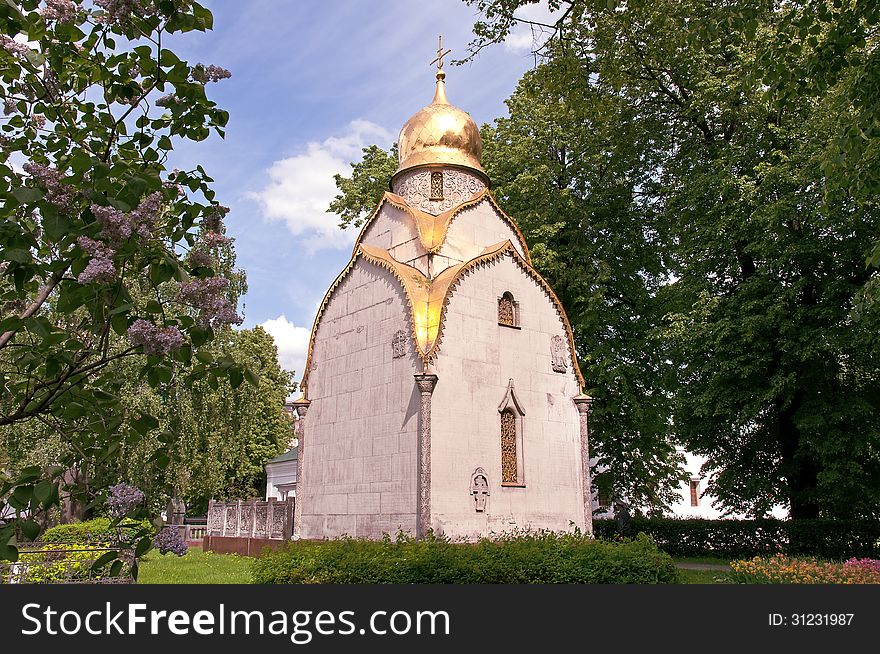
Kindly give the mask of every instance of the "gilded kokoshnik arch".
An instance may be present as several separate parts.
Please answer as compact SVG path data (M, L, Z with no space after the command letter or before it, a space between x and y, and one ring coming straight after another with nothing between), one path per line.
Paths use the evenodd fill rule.
M360 258L390 271L400 283L406 295L410 311L410 324L418 355L427 366L439 352L447 306L456 286L463 276L476 267L487 264L509 255L525 273L539 284L554 306L566 333L569 353L573 369L580 386L585 384L577 360L572 329L561 303L547 282L540 275L519 253L510 241L507 240L485 248L481 254L466 262L448 267L432 279L427 278L420 270L394 259L387 250L363 244L357 246L350 262L334 282L321 303L312 329L304 374L301 383L305 393L316 337L324 311L334 291L350 272Z
M294 533L297 538L359 537L378 538L403 530L420 538L432 533L473 540L518 528L566 531L574 524L585 533L593 532L587 419L592 399L583 394L584 380L578 364L571 325L555 292L534 268L524 236L489 191L491 183L481 165L482 142L474 119L446 99L442 47L438 47L435 97L431 104L414 114L400 130L398 168L374 211L361 227L350 260L323 297L311 332L302 386L298 484Z
M376 208L363 225L355 243L352 255L356 254L358 247L386 203L403 211L411 217L416 227L420 242L426 253L435 253L439 251L446 239L452 221L464 210L476 206L485 200L489 202L496 213L514 232L525 256L526 261L531 265L530 253L524 237L516 224L502 209L489 189L485 188L466 201L437 215L431 214L409 205L404 198L387 190Z

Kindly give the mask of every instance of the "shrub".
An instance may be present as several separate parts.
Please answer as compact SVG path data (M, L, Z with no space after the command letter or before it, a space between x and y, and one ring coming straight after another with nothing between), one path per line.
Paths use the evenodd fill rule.
M844 564L819 561L813 558L790 557L779 554L772 557L756 557L752 559L731 562L730 578L737 583L757 584L880 584L880 569L859 562L853 563L849 561Z
M325 541L294 541L275 552L268 552L251 564L254 583L334 583L338 584L487 583L516 584L543 583L636 583L641 584L674 583L679 579L672 558L656 548L649 538L642 536L633 541L610 543L575 534L560 534L549 532L528 533L518 532L494 540L484 539L476 543L460 543L437 537L417 541L400 535L397 540L372 541L347 538Z
M129 562L124 561L115 575L111 575L111 566L105 565L96 571L92 571L92 564L109 550L98 545L82 544L71 545L60 543L49 543L19 554L18 562L2 565L3 583L32 583L91 582L112 577L128 577L131 573Z
M111 520L107 518L96 518L91 520L81 522L64 524L47 529L40 538L41 542L52 543L114 543L118 541L118 529L122 529L129 534L137 529L149 528L152 534L155 530L149 521L143 521L139 522L128 520L122 522L116 527L111 527Z
M726 558L744 558L782 553L792 556L813 556L826 559L842 560L852 557L880 557L880 522L863 520L806 519L790 520L765 519L751 520L722 519L718 520L633 517L631 523L634 530L651 536L659 548L673 556L714 556ZM619 536L616 520L593 520L594 532L597 538L613 539Z

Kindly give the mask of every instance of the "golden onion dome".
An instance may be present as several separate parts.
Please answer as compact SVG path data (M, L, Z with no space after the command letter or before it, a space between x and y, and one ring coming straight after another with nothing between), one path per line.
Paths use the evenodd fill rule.
M431 165L448 165L465 167L476 171L486 178L486 174L481 165L482 142L477 125L468 113L449 103L445 91L445 73L438 69L435 94L432 103L419 111L404 124L398 139L399 165L395 175L412 168Z

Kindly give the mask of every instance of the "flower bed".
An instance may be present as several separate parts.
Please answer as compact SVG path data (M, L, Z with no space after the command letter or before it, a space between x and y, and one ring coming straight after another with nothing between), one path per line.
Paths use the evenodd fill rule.
M748 560L732 561L730 577L733 582L753 584L880 584L880 561L872 559L851 559L843 563L825 562L810 558L800 558L778 555L771 557L758 557Z

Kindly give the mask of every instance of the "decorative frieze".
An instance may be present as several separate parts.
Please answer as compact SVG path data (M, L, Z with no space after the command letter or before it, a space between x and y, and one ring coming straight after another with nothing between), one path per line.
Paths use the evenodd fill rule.
M255 500L233 500L225 502L210 500L208 512L208 534L212 536L249 537L281 539L290 538L290 529L295 501L293 497L284 501L272 498L267 501Z
M404 198L409 205L428 213L436 215L468 200L485 189L485 183L477 176L460 169L446 168L442 171L433 171L418 169L403 173L396 179L394 192ZM435 173L440 173L440 178L434 177ZM438 183L443 185L437 189Z

